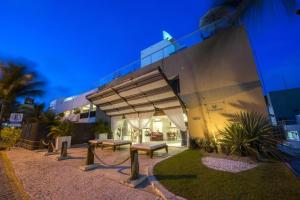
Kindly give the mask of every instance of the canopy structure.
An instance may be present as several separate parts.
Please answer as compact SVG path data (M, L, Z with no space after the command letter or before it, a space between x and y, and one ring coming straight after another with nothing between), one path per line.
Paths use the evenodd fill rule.
M110 84L87 96L87 99L97 106L109 116L117 116L130 114L137 113L153 112L157 109L163 110L181 108L185 106L169 84L165 76L159 67L156 68L152 68L135 73L133 73L125 77Z

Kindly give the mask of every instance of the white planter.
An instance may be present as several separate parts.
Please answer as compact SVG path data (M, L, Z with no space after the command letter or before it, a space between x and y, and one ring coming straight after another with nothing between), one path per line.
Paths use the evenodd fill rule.
M70 148L71 146L71 138L73 137L69 136L61 136L63 137L58 137L56 138L55 149L57 150L61 149L62 145L63 144L61 143L66 141L67 143L67 147Z
M108 133L99 133L101 134L96 134L96 139L103 140L109 139L108 138Z

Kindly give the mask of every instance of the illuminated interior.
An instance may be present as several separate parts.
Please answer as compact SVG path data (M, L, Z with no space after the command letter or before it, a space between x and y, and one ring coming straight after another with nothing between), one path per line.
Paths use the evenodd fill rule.
M139 134L139 130L135 128L129 123L128 123L126 119L122 119L118 124L118 127L114 133L114 139L123 140L129 140L133 142L134 143L139 143L139 140L144 143L151 142L164 142L168 144L170 146L181 146L182 144L182 140L181 131L176 127L174 123L172 123L166 115L163 115L159 116L153 116L149 123L147 124L146 128L142 128L141 135Z

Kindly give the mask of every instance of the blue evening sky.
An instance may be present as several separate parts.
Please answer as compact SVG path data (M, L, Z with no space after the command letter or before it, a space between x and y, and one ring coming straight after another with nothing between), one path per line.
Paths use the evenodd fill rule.
M8 0L0 0L0 58L22 60L31 63L47 82L47 94L44 99L47 103L55 98L77 94L96 87L102 77L139 58L141 50L161 40L163 30L167 31L176 38L183 36L197 29L200 17L211 7L211 0L187 0L183 1L175 0L150 0L146 1L136 0ZM269 5L265 5L261 10L250 9L244 19L259 69L262 76L265 91L275 90L300 86L300 17L294 14L288 15L279 0L268 0Z

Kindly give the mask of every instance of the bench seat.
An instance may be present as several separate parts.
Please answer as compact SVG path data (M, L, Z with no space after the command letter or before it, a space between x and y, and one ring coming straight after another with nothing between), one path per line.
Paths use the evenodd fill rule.
M131 150L145 151L145 152L149 153L151 158L153 157L153 152L157 150L164 149L165 149L168 154L168 147L166 143L143 143L141 144L136 144L132 145Z

